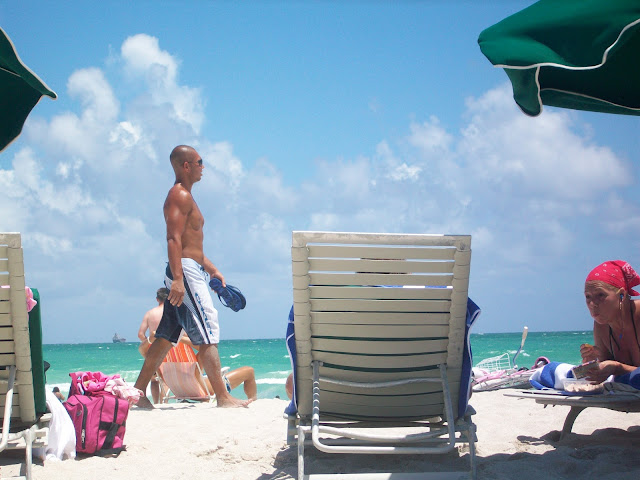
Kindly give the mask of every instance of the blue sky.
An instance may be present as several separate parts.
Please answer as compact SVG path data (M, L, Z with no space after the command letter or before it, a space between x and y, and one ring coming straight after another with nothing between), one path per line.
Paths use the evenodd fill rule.
M638 149L638 118L546 109L540 117L528 118L515 107L505 73L489 65L476 44L481 30L534 2L511 0L475 1L175 2L45 2L5 0L0 5L0 25L11 37L23 61L60 95L58 100L42 99L30 116L21 137L0 155L0 231L22 231L27 283L41 290L45 343L109 341L115 331L133 341L144 312L154 305L155 289L161 286L166 252L162 204L173 179L167 156L174 145L185 143L195 146L205 161L204 178L192 191L205 216L205 251L231 282L247 295L248 307L238 314L220 307L222 339L282 337L291 300L290 245L292 230L314 230L473 234L470 296L484 309L474 332L542 331L591 329L592 323L581 295L587 271L604 260L622 258L639 268L640 209L635 161Z

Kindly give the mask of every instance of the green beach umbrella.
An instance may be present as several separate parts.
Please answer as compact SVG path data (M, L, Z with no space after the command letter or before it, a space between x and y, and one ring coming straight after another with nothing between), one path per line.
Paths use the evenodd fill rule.
M525 114L532 116L540 115L544 105L581 110L632 115L640 115L640 4L640 0L542 0L482 31L478 40L481 51L495 67L504 68L512 84L515 101Z
M0 28L0 152L21 133L26 118L44 94L54 99L58 97L33 71L23 64L18 55L13 44L2 28Z

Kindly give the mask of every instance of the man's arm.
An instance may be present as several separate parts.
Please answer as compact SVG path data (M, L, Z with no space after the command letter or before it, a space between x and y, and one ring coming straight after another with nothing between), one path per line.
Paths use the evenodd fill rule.
M212 277L218 278L221 282L223 287L226 287L224 276L222 274L212 262L205 256L204 257L203 262L203 266L206 272Z
M148 328L148 322L149 312L146 312L144 316L138 332L138 338L139 338L141 342L147 341L146 332Z
M173 306L181 306L185 293L182 265L181 261L182 255L182 236L185 232L188 215L192 208L192 201L189 192L179 190L174 187L170 191L164 206L164 211L167 228L167 243L169 264L173 278L168 299Z

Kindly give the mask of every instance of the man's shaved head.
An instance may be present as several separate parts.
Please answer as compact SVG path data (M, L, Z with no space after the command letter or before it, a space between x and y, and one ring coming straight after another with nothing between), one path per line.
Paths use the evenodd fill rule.
M172 165L175 169L181 166L184 162L188 162L191 156L195 154L195 149L189 146L184 145L180 145L175 147L172 151L170 155L170 161Z

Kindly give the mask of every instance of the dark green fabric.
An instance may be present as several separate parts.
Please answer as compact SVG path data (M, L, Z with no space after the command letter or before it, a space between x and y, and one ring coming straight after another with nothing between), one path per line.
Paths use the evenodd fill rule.
M33 298L38 302L29 313L29 327L32 370L34 392L35 410L38 415L46 412L45 378L42 339L41 312L41 305L39 291L32 287Z
M11 42L5 32L0 27L0 151L4 148L19 135L27 117L42 95L46 95L54 99L57 98L56 93L52 91L32 72L21 62Z
M481 51L494 65L504 68L512 84L515 101L526 114L534 116L542 112L542 104L573 109L635 115L640 115L640 70L637 65L640 49L640 0L542 0L482 31L478 39ZM606 61L601 67L585 69L602 63L606 53Z

